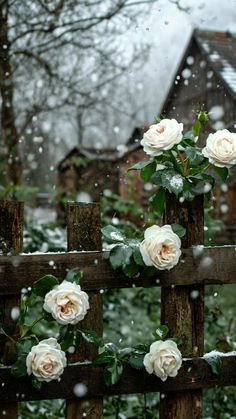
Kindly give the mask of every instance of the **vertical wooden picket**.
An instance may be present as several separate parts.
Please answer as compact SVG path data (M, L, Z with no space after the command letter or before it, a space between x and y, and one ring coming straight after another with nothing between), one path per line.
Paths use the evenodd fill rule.
M24 202L8 201L0 201L0 250L1 254L5 255L9 253L12 255L12 261L13 265L18 263L16 254L22 251L23 245L23 226L24 220L23 216L24 210ZM5 296L0 298L0 321L6 325L12 327L16 326L11 317L11 311L13 307L19 307L19 300L15 297ZM17 403L1 404L0 409L0 419L16 419L18 415L18 408ZM5 352L0 354L4 358L4 363L9 364L13 363L15 359L15 351L13 345L7 347Z
M180 336L183 340L183 345L181 348L182 355L186 357L202 356L204 349L204 286L176 286L174 287L162 287L161 302L161 322L169 327L171 336ZM186 248L195 245L203 243L204 233L203 196L198 196L191 202L186 202L180 203L178 199L174 195L166 194L165 224L179 223L187 229L186 237L182 238L182 248ZM166 393L161 395L160 408L160 419L202 419L201 406L202 394L201 390L179 392L177 387L175 393Z
M87 251L102 250L100 210L99 204L91 203L93 204L68 204L67 211L67 227L68 251L76 250L81 251ZM80 419L84 417L88 419L101 419L103 416L103 398L95 399L71 400L67 401L66 419ZM78 324L80 328L95 330L99 335L102 335L103 325L103 312L102 297L99 291L89 294L90 309L84 320ZM80 347L70 358L70 362L82 361L92 359L96 354L96 348L83 341ZM94 259L94 265L98 262ZM81 381L78 376L78 383Z

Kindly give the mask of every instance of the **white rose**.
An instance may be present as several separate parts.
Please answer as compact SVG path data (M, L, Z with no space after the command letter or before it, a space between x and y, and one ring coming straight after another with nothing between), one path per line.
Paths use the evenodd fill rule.
M50 338L41 341L38 345L32 347L26 359L27 373L29 375L33 374L37 379L39 381L44 381L49 382L53 380L58 380L63 373L65 367L67 363L66 357L60 346L55 338Z
M45 311L51 313L52 317L60 324L66 325L67 324L71 324L75 325L84 318L89 308L89 304L88 297L87 293L81 291L81 287L75 283L72 283L64 280L60 285L54 287L51 291L46 294L43 307Z
M174 119L162 119L159 124L151 125L148 131L144 135L142 141L141 139L141 144L144 150L148 155L153 156L158 156L162 154L164 150L170 150L174 145L179 143L182 139L183 124L178 122Z
M236 164L236 134L230 132L226 129L222 129L224 130L220 130L213 134L209 134L206 142L206 146L203 148L202 152L205 157L208 158L210 163L216 166L229 168Z
M167 381L166 380L168 376L172 377L176 376L182 364L182 356L175 342L171 340L164 341L160 340L153 343L150 347L150 352L145 355L144 360L144 364L145 368L149 374L153 373L163 381Z
M150 266L154 266L160 270L169 270L175 266L178 262L181 254L181 241L177 235L173 231L170 225L166 225L162 227L155 225L154 226L147 228L144 234L144 239L140 245L140 251L145 265Z

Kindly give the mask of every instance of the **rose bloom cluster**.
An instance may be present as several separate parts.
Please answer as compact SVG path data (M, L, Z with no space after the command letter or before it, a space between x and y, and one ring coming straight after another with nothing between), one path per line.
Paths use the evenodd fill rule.
M175 145L180 143L183 137L182 133L183 129L183 124L178 122L174 119L162 119L159 123L152 125L144 135L141 144L146 154L153 157L161 155L164 151L169 150ZM209 135L206 141L206 146L203 148L202 153L209 161L209 162L215 166L229 168L236 164L236 133L232 133L226 129L223 129Z
M56 286L49 292L45 296L43 307L45 311L49 312L52 316L59 324L66 325L70 324L75 325L84 318L89 308L88 295L83 291L82 291L80 286L74 283L64 280L61 284ZM42 381L49 382L53 380L59 380L67 363L65 352L62 351L60 345L55 338L50 338L41 341L36 345L31 348L26 360L27 371L28 375L33 374L38 381Z

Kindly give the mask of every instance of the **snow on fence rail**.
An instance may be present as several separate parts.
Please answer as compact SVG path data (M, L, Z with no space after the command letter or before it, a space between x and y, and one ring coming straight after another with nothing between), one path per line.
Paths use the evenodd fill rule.
M6 322L12 322L7 313L18 304L22 288L31 286L34 281L46 274L52 274L63 280L66 270L78 267L84 272L83 289L89 292L91 309L83 322L83 327L93 329L102 335L102 304L101 289L122 288L137 286L153 287L160 286L162 291L161 306L162 323L167 324L172 335L181 336L184 342L182 353L186 358L177 376L164 382L152 375L144 378L142 371L136 370L127 365L119 383L111 387L106 387L103 381L102 368L84 360L92 360L97 350L85 341L75 353L70 355L70 362L63 375L61 381L45 384L40 391L36 390L27 377L16 379L10 374L10 366L0 367L0 418L17 418L17 402L21 401L63 398L67 400L66 419L82 418L85 410L88 418L98 419L102 417L103 396L125 394L152 392L165 392L165 397L160 400L160 419L201 419L201 392L203 388L218 386L236 385L236 357L233 353L225 356L221 353L221 375L214 374L203 356L204 302L204 284L236 283L236 255L235 246L208 248L198 247L203 241L203 204L201 196L190 203L180 204L174 197L167 195L166 200L165 223L178 223L187 228L188 233L182 242L184 249L182 259L177 267L169 272L157 272L156 278L146 278L142 276L130 279L113 270L107 262L107 253L101 251L100 213L98 204L77 205L69 203L67 215L68 253L59 253L16 255L22 251L23 223L23 204L18 202L1 202L0 207L0 233L1 245L4 255L0 257L0 308L5 308ZM88 391L86 395L89 404L84 404L84 399L78 399L72 391L78 381L86 384ZM11 364L14 354L8 354L7 364ZM191 298L192 291L198 291L198 299ZM10 250L12 256L6 256ZM195 244L198 248L190 248Z

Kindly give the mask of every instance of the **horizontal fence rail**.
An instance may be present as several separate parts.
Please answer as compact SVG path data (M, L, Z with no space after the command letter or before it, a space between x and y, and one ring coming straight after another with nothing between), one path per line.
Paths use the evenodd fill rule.
M104 383L102 374L103 370L101 367L89 364L71 364L66 368L64 373L60 382L55 381L42 386L40 392L33 387L29 378L25 378L13 379L10 371L10 367L2 367L0 370L0 402L10 402L49 399L76 399L73 389L78 382L82 382L86 385L87 389L86 397L94 397L115 395L141 393L156 392L170 392L199 389L202 388L211 388L217 386L229 386L236 385L236 355L219 356L221 367L220 376L213 373L209 365L204 358L195 358L184 360L181 368L175 378L168 378L165 383L153 375L146 376L142 370L137 370L127 365L124 368L124 372L118 384L108 388Z
M30 287L34 281L47 274L55 275L61 280L63 279L67 270L77 268L83 271L84 275L82 282L83 290L90 291L101 289L129 288L134 286L141 287L150 287L157 286L215 284L231 284L236 283L236 246L219 246L217 247L205 247L201 249L201 254L194 257L194 249L183 249L180 263L172 271L158 271L155 277L149 278L141 274L134 278L127 278L122 272L113 270L107 260L108 256L108 252L80 252L58 253L37 254L9 256L4 256L0 257L0 295L16 295L20 294L22 288Z

